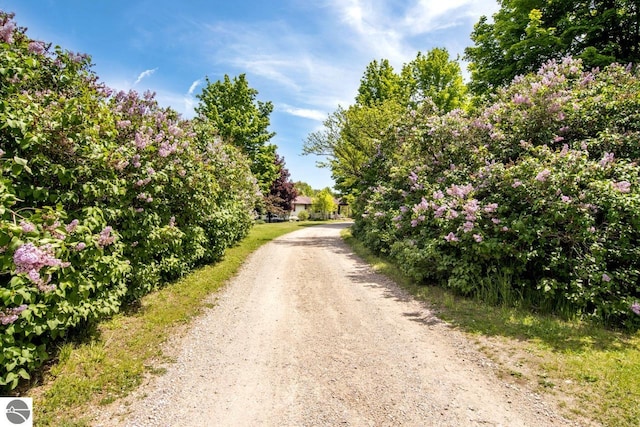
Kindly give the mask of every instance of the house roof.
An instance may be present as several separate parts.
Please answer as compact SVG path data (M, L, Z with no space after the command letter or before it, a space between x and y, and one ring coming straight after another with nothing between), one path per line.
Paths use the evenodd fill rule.
M297 196L294 200L293 204L310 205L312 204L312 201L310 197L304 196Z

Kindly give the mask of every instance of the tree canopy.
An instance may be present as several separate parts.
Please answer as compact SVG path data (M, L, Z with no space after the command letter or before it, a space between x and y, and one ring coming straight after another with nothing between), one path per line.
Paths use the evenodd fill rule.
M356 104L369 107L378 105L390 99L403 99L403 86L401 76L396 73L386 58L379 61L373 60L367 67L361 81L356 98Z
M320 213L323 219L327 219L331 213L337 210L337 205L331 192L329 188L325 188L318 193L312 200L312 209L316 212Z
M207 76L206 84L201 93L197 96L200 102L195 109L200 119L210 122L215 126L219 134L225 141L238 147L247 155L251 162L251 170L254 174L262 191L265 195L278 174L278 169L274 162L276 146L268 143L275 134L269 131L270 121L269 117L273 109L273 104L269 102L263 102L256 99L258 91L249 86L244 73L232 79L226 74L222 81L211 82Z
M418 53L415 59L404 65L401 73L397 75L387 59L372 61L367 67L362 77L355 104L345 109L340 107L325 120L324 129L311 133L305 141L303 153L325 156L328 161L319 163L320 166L331 168L333 178L336 183L335 188L345 194L357 194L366 183L365 176L372 160L379 153L381 137L409 110L419 109L424 104L428 104L430 110L435 106L440 112L447 112L464 106L466 102L466 88L463 82L460 66L456 60L451 60L446 49L436 48L426 54Z
M429 98L442 112L448 112L461 107L465 104L466 94L466 87L463 81L460 65L457 61L450 59L448 51L442 48L434 48L426 54L419 52L415 59L404 65L402 72L402 84L405 88L404 93L408 98L409 104L415 107Z
M298 191L296 189L294 184L290 179L290 174L288 170L285 166L285 162L283 157L276 155L274 163L275 163L279 170L278 176L271 185L269 193L265 198L265 205L268 216L275 215L286 215L291 211L293 202L298 195Z
M470 90L477 95L486 94L498 87L506 85L517 75L535 71L546 61L570 55L582 59L586 68L602 67L615 62L624 64L640 61L640 3L636 0L582 0L569 2L562 0L500 0L501 8L493 17L493 23L485 16L480 18L471 35L474 45L465 49L465 57L470 63L471 79Z

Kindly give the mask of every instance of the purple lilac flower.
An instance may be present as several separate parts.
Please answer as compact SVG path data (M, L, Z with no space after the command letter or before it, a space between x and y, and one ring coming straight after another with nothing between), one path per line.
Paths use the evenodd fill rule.
M547 180L551 173L551 171L547 169L544 169L544 170L538 173L535 179L540 182L543 182Z
M495 225L496 223L496 225L501 223L501 220L497 218L491 218L491 220Z
M423 212L429 208L429 204L425 198L423 196L420 203L415 205L412 210L417 214Z
M68 233L74 233L77 228L78 224L79 226L79 220L77 219L75 219L71 221L65 228Z
M33 53L35 53L41 55L45 53L45 48L44 43L43 43L39 41L31 41L28 46L28 50Z
M626 181L622 181L614 183L613 184L614 189L622 193L629 193L631 185L628 181L624 180Z
M512 99L512 102L515 104L529 105L531 103L530 102L529 98L524 96L520 94L516 94Z
M13 32L15 28L15 24L13 21L9 21L0 26L0 41L2 41L6 43L11 44L13 43Z
M436 205L433 207L437 209L434 212L434 217L438 218L442 218L447 210L448 210L448 207L445 205L443 205L439 207Z
M475 241L479 243L482 242L483 238L480 234L473 234L473 237Z
M454 219L458 217L459 215L459 214L456 210L452 209L451 209L447 211L446 219Z
M446 237L445 235L444 239L449 242L452 242L459 241L458 237L452 232L450 232Z
M137 132L135 136L135 146L140 150L145 149L149 142L146 136L138 132Z
M114 166L116 170L121 171L125 169L129 164L129 161L125 160L119 162Z
M28 233L36 231L36 226L33 224L27 221L21 221L20 224L21 228L24 233Z
M614 153L605 152L605 153L602 159L599 163L600 166L604 167L609 164L613 162L614 162L614 157L615 159Z
M17 307L11 308L6 308L2 311L0 311L0 322L3 325L7 325L15 322L19 318L19 314L24 311L28 306L24 304Z
M609 282L611 281L611 277L605 273L603 273L602 276L602 281L605 282Z
M59 266L66 267L68 264L53 256L52 250L49 246L37 247L32 243L26 243L17 249L14 254L14 263L16 266L16 273L27 273L33 270L38 271L46 266L56 267Z
M2 157L5 153L5 151L1 149L0 150L0 157Z
M473 221L476 219L478 210L480 209L478 201L475 199L471 199L464 205L463 209L466 215L466 219L469 221Z
M112 229L112 227L108 226L107 225L100 233L98 237L98 241L97 244L102 248L111 244L115 241L115 236L111 235Z
M448 194L455 197L462 198L466 197L468 194L474 190L474 187L470 184L460 186L453 184L447 190L447 194Z
M76 244L74 249L77 251L80 251L86 248L86 244L84 242L80 242Z
M573 200L571 198L565 195L562 195L561 197L561 201L565 203L569 203Z
M636 300L631 306L631 309L635 314L640 315L640 302L639 304Z
M497 203L493 203L485 205L484 210L487 213L492 213L497 211L498 205Z
M512 185L513 188L516 188L522 185L522 182L519 180L515 180Z
M463 225L463 230L466 234L467 233L473 230L474 226L474 223L470 221L466 221Z

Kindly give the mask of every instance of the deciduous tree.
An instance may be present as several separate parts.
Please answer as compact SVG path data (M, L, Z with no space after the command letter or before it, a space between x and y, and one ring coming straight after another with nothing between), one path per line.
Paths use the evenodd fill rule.
M465 57L470 63L471 79L470 88L477 95L490 93L494 88L508 84L515 76L535 71L549 59L557 59L569 55L582 59L586 68L603 67L614 62L625 64L640 61L640 3L636 0L584 0L571 2L556 0L500 0L501 8L493 17L493 23L484 15L477 23L471 36L475 46L465 49Z
M278 173L274 160L276 147L269 142L275 133L268 130L270 123L269 116L273 110L273 103L256 100L258 91L249 86L245 74L241 75L232 79L226 74L222 81L211 82L207 77L206 84L201 93L197 96L200 102L196 109L200 119L211 122L217 129L220 136L227 142L238 147L248 156L252 163L251 169L254 174L263 193L267 194L271 184L276 178Z
M312 199L312 208L314 212L320 213L323 219L328 219L331 213L337 211L337 205L331 192L329 188L325 188L318 193L317 196Z
M272 182L269 194L265 198L265 206L269 220L272 215L287 215L292 209L292 204L298 194L293 182L290 179L290 174L288 170L285 166L285 162L283 157L276 155L274 162L279 170L279 176Z

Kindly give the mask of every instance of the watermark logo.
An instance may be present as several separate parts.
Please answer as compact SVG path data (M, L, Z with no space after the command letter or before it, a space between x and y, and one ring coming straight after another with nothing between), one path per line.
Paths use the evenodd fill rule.
M33 427L32 408L32 398L0 397L0 409L3 413L0 413L0 427L13 427L17 426L24 427Z

